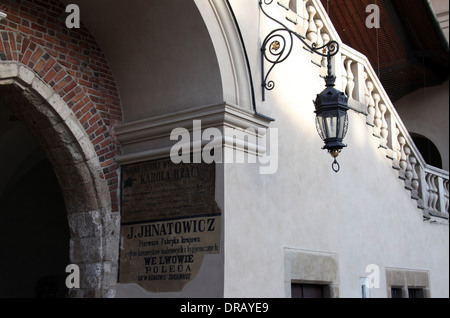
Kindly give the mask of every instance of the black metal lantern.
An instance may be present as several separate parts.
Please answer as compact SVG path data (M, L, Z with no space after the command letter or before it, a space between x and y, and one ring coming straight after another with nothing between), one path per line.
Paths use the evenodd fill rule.
M334 159L333 169L336 172L340 171L340 167L336 159L339 155L342 149L347 146L343 142L348 130L348 97L342 92L334 88L335 84L335 76L333 76L329 73L326 77L326 89L318 95L316 101L314 102L316 110L316 124L317 130L320 136L325 143L324 149L328 150L328 151Z
M335 160L332 167L335 172L339 172L340 168L337 158L341 151L346 146L343 142L348 129L348 97L342 92L334 88L336 77L332 75L332 65L331 60L339 51L339 44L335 41L330 41L319 47L314 43L308 44L302 36L291 30L282 23L269 15L264 9L264 5L268 6L273 3L273 0L260 0L260 6L261 10L267 17L281 26L281 27L270 32L264 40L261 49L262 83L262 97L265 101L265 90L270 91L274 89L275 85L274 81L269 80L269 76L276 65L284 62L290 55L293 49L293 42L294 38L298 38L309 51L322 57L327 59L327 76L325 76L326 88L323 92L318 95L315 102L316 124L318 132L325 144L323 148L327 150ZM264 66L265 61L272 65L266 73Z

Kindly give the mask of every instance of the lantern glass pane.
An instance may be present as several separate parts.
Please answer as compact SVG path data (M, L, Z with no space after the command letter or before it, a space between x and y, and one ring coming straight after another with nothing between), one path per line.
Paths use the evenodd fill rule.
M334 138L338 137L338 120L337 113L333 111L334 112L330 112L324 113L324 119L326 128L326 134L327 138Z
M347 133L348 127L348 115L346 112L340 111L339 112L339 134L338 138L343 139L344 139Z
M318 132L318 133L322 140L324 140L326 139L324 123L323 118L321 115L318 115L316 118L316 128Z

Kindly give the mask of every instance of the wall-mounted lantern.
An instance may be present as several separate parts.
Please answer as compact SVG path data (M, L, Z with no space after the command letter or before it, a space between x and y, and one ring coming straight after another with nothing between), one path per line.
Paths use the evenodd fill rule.
M264 9L264 5L270 5L274 0L260 0L260 8L264 15L281 26L281 27L270 32L264 40L261 47L262 79L262 95L264 101L266 91L272 91L275 87L275 83L268 77L276 65L285 61L291 54L293 47L293 41L294 37L298 38L308 50L323 57L327 58L327 67L328 73L325 77L326 89L318 95L314 103L316 116L316 125L319 135L325 143L324 149L328 151L334 159L332 167L335 172L339 171L340 167L336 159L342 150L346 146L343 142L348 129L348 97L342 92L334 88L336 78L332 73L331 59L339 52L339 44L335 41L331 41L320 47L316 47L316 43L308 44L304 37L291 30L279 21L268 15ZM269 62L271 66L267 72L264 70L265 62Z
M343 142L348 129L348 98L345 94L334 88L335 77L330 74L326 76L326 89L321 93L317 95L317 99L314 103L316 108L316 127L320 136L325 143L324 149L328 150L328 151L334 159L334 162L332 166L334 171L337 172L341 169L336 159L341 151L346 146Z

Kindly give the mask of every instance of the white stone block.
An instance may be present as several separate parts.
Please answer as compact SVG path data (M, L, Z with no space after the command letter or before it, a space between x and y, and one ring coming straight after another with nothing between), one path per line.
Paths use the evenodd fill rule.
M68 128L72 133L75 139L78 141L83 138L87 136L85 131L73 113L70 113L65 119L64 121Z
M18 68L17 64L9 63L0 64L0 79L4 79L17 77L18 75Z
M28 85L29 85L33 82L35 78L35 74L29 68L22 66L20 66L19 69L19 78Z
M68 106L62 99L59 95L55 93L48 100L49 103L55 111L57 113L58 113L62 120L65 121L72 114L73 114L71 110Z
M46 100L49 100L53 93L53 90L49 87L43 82L40 79L36 78L35 78L32 83L32 88Z

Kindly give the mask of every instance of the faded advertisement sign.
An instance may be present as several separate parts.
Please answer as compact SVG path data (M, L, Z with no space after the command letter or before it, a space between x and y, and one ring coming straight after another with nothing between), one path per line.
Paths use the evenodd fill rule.
M220 254L221 222L221 212L215 201L215 165L202 163L198 164L174 164L169 160L154 161L130 165L122 167L122 179L121 200L122 208L119 283L134 283L151 292L172 292L181 291L187 283L193 280L200 269L205 254Z

